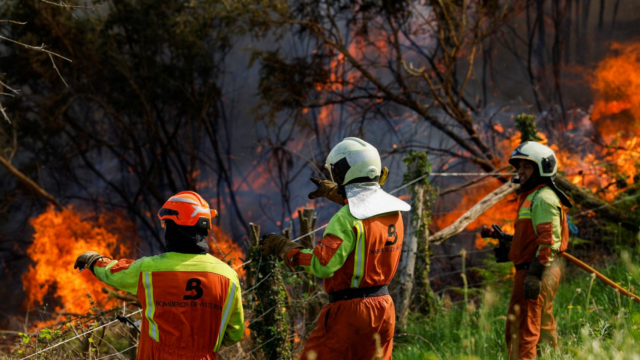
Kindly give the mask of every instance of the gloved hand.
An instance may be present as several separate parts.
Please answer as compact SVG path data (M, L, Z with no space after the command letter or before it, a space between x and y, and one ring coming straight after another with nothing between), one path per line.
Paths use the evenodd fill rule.
M513 239L513 235L503 232L500 226L496 224L492 224L492 229L488 228L487 226L483 225L481 229L481 236L484 238L493 238L505 241L510 243Z
M315 178L312 177L311 180L318 188L314 191L308 194L308 199L314 199L320 197L324 197L331 201L340 205L344 205L345 201L344 197L338 193L338 185L332 181ZM383 167L381 170L381 174L378 182L380 186L384 185L388 177L389 172L387 167Z
M541 264L541 263L537 257L535 257L530 266L525 279L524 284L524 298L528 300L533 300L537 299L540 293L541 287L541 279L545 266Z
M340 205L345 205L345 200L342 195L338 194L338 188L337 184L329 180L323 180L316 178L311 177L311 180L318 188L314 191L308 194L308 199L314 199L320 197L324 197L331 201Z
M499 242L499 246L495 247L493 250L494 254L496 258L496 262L499 263L507 262L509 261L508 257L510 250L511 244L510 242L506 242L502 240L498 240Z
M528 300L533 300L537 299L540 293L541 285L541 279L531 275L527 275L524 282L524 298Z
M481 229L481 236L484 238L494 238L499 240L499 246L493 249L496 259L496 263L508 262L508 255L510 251L511 243L513 239L513 235L504 233L499 225L493 224L493 229L488 228L487 226L483 225Z
M285 258L287 253L292 250L298 248L302 248L303 246L284 237L276 234L268 234L263 236L262 237L259 246L259 250L263 256L273 255L283 259Z
M93 273L93 266L96 261L103 257L103 256L93 251L88 251L79 256L78 257L74 265L74 269L83 270L86 266Z

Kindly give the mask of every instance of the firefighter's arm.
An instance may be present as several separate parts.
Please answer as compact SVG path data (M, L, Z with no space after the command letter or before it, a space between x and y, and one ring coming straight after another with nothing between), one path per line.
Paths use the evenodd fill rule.
M242 292L239 286L237 286L237 291L235 291L234 299L234 303L231 312L229 320L223 338L223 344L226 346L230 346L240 341L244 333L245 328L244 323L244 318L242 300Z
M343 266L349 254L353 251L356 241L356 237L353 226L353 221L342 213L337 213L330 221L324 234L323 238L314 249L294 249L289 252L285 260L292 266L301 266L308 272L320 278L331 278L335 272Z
M127 259L117 260L113 260L103 257L103 258L95 262L93 267L93 271L97 278L107 284L124 291L134 294L137 292L139 275L141 270L142 259L136 260L136 261Z
M558 200L551 195L544 194L535 200L532 206L532 221L535 232L538 237L536 241L539 246L536 255L539 261L545 266L549 266L551 262L555 260L558 251L560 247L561 237L561 220L562 216L561 211L561 206Z

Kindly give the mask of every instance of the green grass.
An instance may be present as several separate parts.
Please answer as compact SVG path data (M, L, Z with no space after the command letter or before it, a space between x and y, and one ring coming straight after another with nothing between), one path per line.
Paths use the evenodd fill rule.
M396 337L394 345L394 360L425 359L507 359L504 333L507 309L512 283L512 279L504 279L512 264L494 264L483 273L488 282L481 290L466 291L467 301L451 304L439 296L432 315L412 314L407 328ZM559 341L559 349L545 349L540 359L640 359L640 305L627 298L618 295L614 290L574 265L567 263L554 304L554 313ZM604 264L598 264L596 269L625 288L640 289L640 274L635 264L640 264L640 254L637 249L621 251L621 255L609 258Z

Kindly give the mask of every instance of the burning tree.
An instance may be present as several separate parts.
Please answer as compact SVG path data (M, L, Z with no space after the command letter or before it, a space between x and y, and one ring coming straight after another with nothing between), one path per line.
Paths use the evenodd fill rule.
M576 202L586 208L602 207L601 215L613 222L621 222L631 229L636 227L624 212L609 207L597 196L598 192L609 191L608 201L621 191L603 190L584 191L577 186L579 174L572 173L570 155L576 147L590 149L599 160L607 161L607 149L620 142L598 130L598 111L589 119L595 123L596 134L587 145L583 134L569 131L575 128L579 110L567 111L560 82L563 77L560 45L569 35L564 27L571 18L571 2L556 2L552 5L533 1L499 2L474 1L452 2L430 1L381 2L303 1L295 4L281 3L268 21L293 34L292 38L309 49L293 53L266 51L259 53L262 69L261 87L267 117L277 120L276 114L286 114L284 122L295 119L303 130L324 140L319 150L326 151L328 139L340 137L346 126L352 133L381 137L376 121L384 119L392 130L386 138L398 136L400 145L389 151L389 155L413 149L423 149L440 159L437 163L442 170L453 168L494 172L505 165L506 156L517 145L519 137L513 130L504 131L518 105L512 101L498 107L490 102L497 89L496 66L498 49L513 54L514 66L521 64L530 76L522 80L532 91L529 97L541 113L542 140L551 143L560 154L561 165L568 171L556 181L562 189L570 193ZM614 169L626 169L637 160L633 147L635 134L622 135L629 145L616 148L635 160L615 164ZM553 19L552 72L546 71L547 26L543 23L546 15ZM400 133L402 117L424 126ZM601 177L609 172L604 165L595 170ZM489 184L473 201L478 201L493 185ZM294 86L282 80L285 76L297 79ZM577 5L576 11L589 11L587 7ZM309 112L319 108L317 119ZM631 181L634 175L627 172L626 179ZM523 97L524 109L531 107ZM526 19L526 26L516 26Z

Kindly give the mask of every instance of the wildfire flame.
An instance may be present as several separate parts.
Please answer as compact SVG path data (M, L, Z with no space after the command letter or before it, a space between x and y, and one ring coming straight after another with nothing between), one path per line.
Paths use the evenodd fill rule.
M104 285L88 271L84 271L79 274L73 268L76 257L87 251L92 250L109 257L118 258L127 254L126 248L119 245L121 239L118 235L118 230L113 231L116 226L122 229L133 229L133 225L117 214L101 215L89 214L70 208L58 212L51 206L45 212L29 221L35 231L33 242L27 249L27 254L34 263L23 276L23 288L26 294L26 305L31 309L46 302L51 295L58 303L53 307L53 311L82 314L86 313L91 306L87 293L101 306L105 306L111 300L101 290ZM137 240L131 238L127 242L131 244Z
M608 201L612 201L631 184L637 184L640 179L640 108L640 44L613 44L612 53L599 63L590 80L594 95L594 103L592 113L573 120L568 129L578 129L593 128L601 142L587 150L560 147L556 144L548 145L555 151L558 158L558 166L568 179L578 186L582 186ZM489 210L467 227L468 230L477 230L481 224L499 223L505 231L512 232L516 203L506 199ZM434 216L434 223L439 228L443 228L454 221L463 213L496 187L493 182L487 185L465 190L456 208L464 211L455 210L440 216ZM499 144L499 152L506 163L511 150L519 144L519 136L513 136ZM478 236L476 243L476 248L484 248L488 243ZM547 143L545 134L539 133L543 139L542 143ZM502 126L497 126L496 131L504 133Z
M631 44L627 45L613 44L611 54L599 63L590 80L595 98L592 113L580 120L580 127L588 128L593 127L600 145L587 154L551 146L556 151L560 168L566 172L567 176L573 183L590 189L593 193L598 194L608 201L614 200L616 196L622 192L627 185L638 182L638 167L640 163L640 152L637 147L640 142L640 128L638 124L640 117L640 44Z
M214 225L212 230L209 233L207 241L212 255L229 264L233 268L239 267L235 270L240 277L244 276L244 271L243 267L240 267L245 256L241 248L232 241L218 226Z

